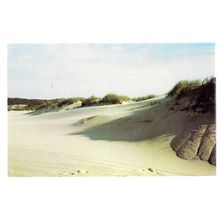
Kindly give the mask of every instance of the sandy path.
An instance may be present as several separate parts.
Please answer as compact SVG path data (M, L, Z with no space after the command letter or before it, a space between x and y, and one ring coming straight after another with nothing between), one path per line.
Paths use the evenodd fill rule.
M133 175L215 175L215 167L205 162L197 160L189 161L183 160L177 157L170 147L170 143L173 137L172 135L163 135L145 140L132 141L120 140L114 140L114 136L106 140L97 136L96 141L94 138L84 134L89 128L98 127L111 121L109 127L116 124L118 119L131 115L139 109L147 108L149 101L127 105L84 108L66 111L46 113L39 115L31 115L26 112L9 112L9 176L83 176L112 175L122 176ZM134 127L139 125L137 121Z

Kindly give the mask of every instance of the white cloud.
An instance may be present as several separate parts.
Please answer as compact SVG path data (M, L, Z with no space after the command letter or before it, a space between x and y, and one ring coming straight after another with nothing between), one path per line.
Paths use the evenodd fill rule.
M102 96L109 92L114 92L130 96L138 96L153 93L161 94L166 92L178 81L182 79L193 79L198 78L202 79L210 75L214 75L214 55L208 53L193 55L190 53L183 56L169 56L165 57L159 54L155 55L152 45L134 46L130 48L129 45L109 45L81 44L59 44L55 45L50 45L26 46L26 50L22 51L22 45L18 54L13 54L14 50L16 51L16 47L9 50L8 68L9 90L9 96L14 97L47 98L82 96L89 96L93 95Z

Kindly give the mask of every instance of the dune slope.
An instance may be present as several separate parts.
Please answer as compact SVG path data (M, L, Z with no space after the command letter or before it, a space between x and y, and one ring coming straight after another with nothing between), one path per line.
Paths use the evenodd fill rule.
M202 161L195 158L192 160L184 160L176 156L176 153L171 148L177 137L187 129L192 129L201 123L201 120L209 120L209 116L205 117L201 117L191 112L181 111L175 111L171 109L173 101L169 98L164 97L140 102L122 105L115 105L81 108L57 112L50 112L32 115L27 112L9 112L9 176L86 176L109 175L123 176L132 175L215 175L215 166L210 165L207 161ZM202 156L207 154L201 152Z

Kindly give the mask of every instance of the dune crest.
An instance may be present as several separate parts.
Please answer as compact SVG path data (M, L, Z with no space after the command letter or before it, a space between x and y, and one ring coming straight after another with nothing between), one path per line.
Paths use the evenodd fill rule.
M177 136L172 143L171 146L178 156L184 159L191 160L196 158L205 161L207 161L213 165L216 165L216 137L215 104L215 79L211 79L211 80L204 84L193 89L183 91L182 94L174 98L174 103L171 109L175 111L180 111L189 112L194 115L193 119L192 117L193 127L185 127L182 133Z

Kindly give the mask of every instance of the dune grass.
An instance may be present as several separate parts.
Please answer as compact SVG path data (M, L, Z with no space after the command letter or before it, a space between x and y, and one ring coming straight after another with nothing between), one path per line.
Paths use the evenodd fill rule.
M156 97L156 95L152 94L150 94L150 95L138 97L136 98L134 98L131 100L137 102L146 100L151 99Z
M48 100L26 99L12 98L8 98L8 111L13 110L18 111L27 110L36 111L44 109L53 109L60 108L79 102L83 104L80 106L84 107L102 105L121 104L124 102L134 101L136 102L149 99L156 97L156 96L151 94L151 95L135 98L131 99L130 97L113 93L108 93L110 94L107 94L103 97L102 98L94 96L94 95L88 98L79 97L65 98L56 99Z
M194 109L200 109L200 112L211 112L215 113L216 109L216 79L215 77L211 77L204 80L201 86L194 90L196 91L194 91L196 94L196 103L194 107Z
M59 108L60 107L61 107L73 104L81 101L85 100L85 99L81 97L78 97L74 98L70 98L60 99L57 104Z
M191 80L193 81L186 80L182 80L184 81L180 81L168 92L168 96L176 96L180 95L183 91L190 90L196 88L202 84L203 83L199 80Z
M30 111L34 110L34 107L32 107L25 105L16 105L14 106L8 106L8 111L13 111L11 110L16 111Z
M120 104L131 101L136 102L151 99L156 97L157 95L151 94L144 96L134 98L130 98L127 96L119 95L114 93L110 93L101 98L94 95L88 98L79 97L67 98L56 99L50 100L26 99L12 98L8 98L8 110L18 110L16 111L29 110L34 111L36 110L61 108L78 102L82 103L81 107L96 106L101 105ZM184 80L177 83L167 94L168 96L175 97L179 98L185 94L190 93L190 91L194 90L203 86L204 88L201 93L200 100L207 100L214 99L212 94L211 97L209 93L211 90L211 85L213 89L213 84L215 84L215 78L211 77L213 78L208 78L203 81L197 80Z
M126 102L130 100L130 98L126 96L117 95L117 94L110 93L106 95L102 98L96 97L97 96L92 96L89 98L83 100L82 103L82 107L89 106L104 105L117 104L121 104L125 101Z
M130 98L126 96L123 96L112 93L105 95L100 101L101 104L122 104L124 102L130 101Z
M92 96L88 98L83 100L82 103L82 107L94 106L99 104L100 100L101 99L97 97L93 95L94 96Z
M171 89L167 96L171 96L176 98L176 101L180 100L179 99L187 97L194 101L193 104L188 104L190 105L182 109L185 110L193 110L199 112L215 112L216 104L216 78L214 77L209 77L211 78L207 78L202 81L197 80L191 81L181 81L174 86L172 90Z

